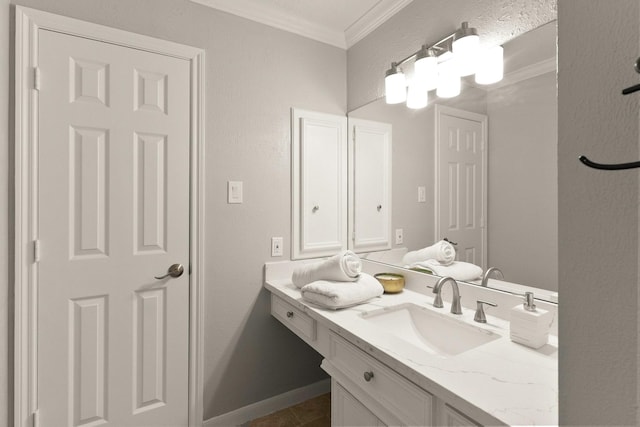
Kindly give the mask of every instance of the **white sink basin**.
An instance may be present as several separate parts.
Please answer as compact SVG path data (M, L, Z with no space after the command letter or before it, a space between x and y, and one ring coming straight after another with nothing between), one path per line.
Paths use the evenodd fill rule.
M499 335L481 328L470 325L465 322L412 303L403 303L395 306L363 313L361 317L377 328L404 340L432 354L445 357L457 355L497 339Z

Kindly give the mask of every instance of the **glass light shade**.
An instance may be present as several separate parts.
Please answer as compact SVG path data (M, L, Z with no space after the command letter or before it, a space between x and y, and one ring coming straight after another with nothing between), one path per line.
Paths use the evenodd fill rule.
M438 97L445 98L451 98L460 94L461 88L461 81L459 73L458 75L457 64L453 58L438 64L438 83L436 93Z
M456 58L458 70L460 76L467 76L475 73L476 69L476 62L479 45L479 37L475 29L469 27L467 22L463 22L461 27L455 34L452 44L452 51Z
M437 67L438 59L434 56L427 56L416 60L414 67L414 79L418 80L427 91L435 89L437 86L437 81L438 71Z
M415 109L420 109L426 107L428 103L428 91L425 86L420 82L414 82L409 85L406 104L408 108Z
M455 55L460 55L462 56L472 54L478 50L479 44L479 35L467 35L453 41L452 46L452 50Z
M399 69L394 73L387 73L387 76L385 78L385 95L387 104L395 104L405 102L407 96L405 75Z
M475 77L476 83L486 85L495 83L502 80L504 71L503 58L503 46L496 46L486 50L479 58L477 71Z

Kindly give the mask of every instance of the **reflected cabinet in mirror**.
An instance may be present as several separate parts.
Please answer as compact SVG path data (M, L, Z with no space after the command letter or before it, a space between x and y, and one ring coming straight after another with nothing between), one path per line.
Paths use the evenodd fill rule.
M500 268L505 281L491 279L488 286L524 292L525 287L507 286L507 282L548 290L547 294L538 292L537 297L557 302L558 274L557 175L556 22L554 21L504 43L505 78L500 82L489 86L476 86L472 80L465 80L461 95L451 99L439 99L433 94L426 109L410 110L403 104L390 105L380 99L350 112L349 119L363 119L389 123L393 129L393 230L402 229L403 242L394 244L392 250L366 255L370 259L406 267L403 257L405 253L428 247L445 238L455 243L456 259L476 264L484 271L492 267Z

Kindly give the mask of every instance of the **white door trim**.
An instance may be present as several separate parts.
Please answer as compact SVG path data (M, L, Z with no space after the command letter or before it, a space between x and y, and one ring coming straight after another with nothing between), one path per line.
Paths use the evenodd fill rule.
M482 214L484 226L482 228L482 233L484 260L483 264L487 264L487 255L488 237L487 228L488 220L487 216L488 210L488 194L487 190L488 164L488 121L487 116L450 107L436 104L435 107L435 124L434 171L435 175L434 180L434 217L435 219L434 238L439 238L438 234L440 229L440 181L439 177L440 169L440 142L439 138L441 125L440 120L441 115L447 115L480 122L482 126L483 147L482 152L482 162L483 166L482 183L483 198L482 196L483 209ZM486 265L481 265L482 269L486 269Z
M36 75L38 52L38 29L45 29L187 60L191 63L190 174L190 235L189 358L189 427L201 426L203 422L203 405L204 243L204 208L205 204L204 179L204 100L205 52L200 49L66 17L16 5L15 24L15 272L14 358L14 427L30 427L38 407L37 396L37 279L35 265L35 242L38 238L37 197L38 103Z

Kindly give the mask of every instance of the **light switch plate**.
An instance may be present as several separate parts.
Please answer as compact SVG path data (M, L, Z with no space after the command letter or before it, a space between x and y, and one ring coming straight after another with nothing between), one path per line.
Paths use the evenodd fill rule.
M419 186L418 189L418 202L421 203L425 203L426 201L426 187L424 186Z
M228 204L236 204L243 203L243 181L228 181Z
M400 245L398 244L403 244L403 229L396 229L395 232L395 244Z
M271 256L274 257L278 257L283 256L283 238L281 237L272 237L271 242Z

